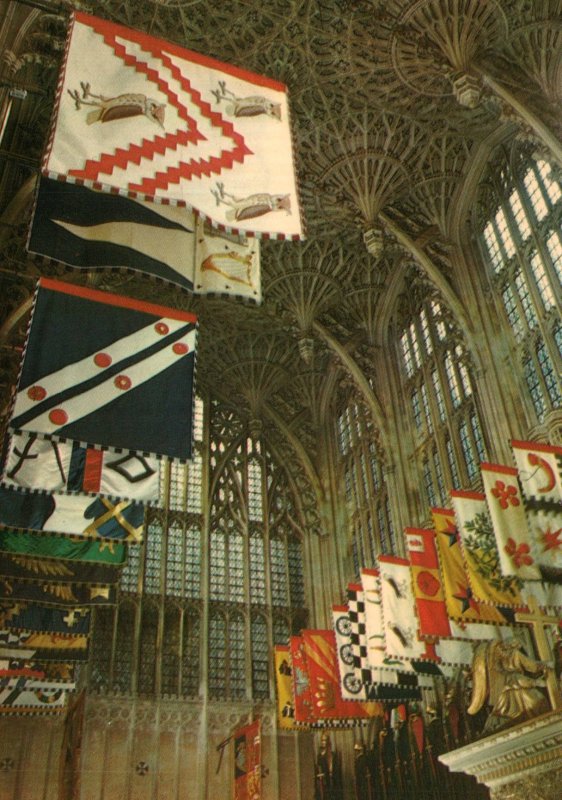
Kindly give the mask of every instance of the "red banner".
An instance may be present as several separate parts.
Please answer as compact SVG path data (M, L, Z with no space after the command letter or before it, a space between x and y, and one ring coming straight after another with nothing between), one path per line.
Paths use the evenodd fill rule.
M314 721L312 700L310 686L310 680L307 661L304 649L303 641L301 636L291 636L289 645L290 649L292 668L292 684L294 708L294 718L296 723L303 724L310 724Z
M314 706L313 713L316 721L329 720L364 719L380 715L381 709L380 702L364 702L344 700L342 696L339 679L339 672L335 633L331 630L302 630L302 636L308 667L310 683L310 693Z
M240 729L234 735L235 752L234 757L234 800L260 800L261 796L261 740L260 721L256 720Z
M445 600L435 541L435 531L425 529L408 527L405 531L413 582L413 588L420 625L420 635L425 636L451 636L451 630Z

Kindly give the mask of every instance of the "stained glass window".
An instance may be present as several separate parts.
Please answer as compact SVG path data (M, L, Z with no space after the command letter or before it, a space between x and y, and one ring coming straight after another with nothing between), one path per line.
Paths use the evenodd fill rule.
M264 544L262 536L259 532L250 536L249 543L250 567L250 595L252 603L264 603L266 599L265 578L265 565Z
M269 663L270 659L267 635L267 626L265 617L260 614L254 614L251 621L251 642L252 664L252 689L254 698L260 698L264 699L269 697Z
M412 338L412 330L418 330L425 343L423 358L414 371L402 361L404 386L412 400L412 419L415 433L414 442L416 461L427 507L448 503L448 491L461 481L468 486L477 476L474 465L485 455L485 445L471 379L471 362L467 350L462 342L462 334L441 302L434 297L429 296L411 306L411 322L403 321L403 327ZM508 225L503 216L493 222ZM450 424L454 417L457 421L455 425Z
M149 523L147 527L145 539L144 591L147 593L160 593L160 583L161 563L163 548L164 529L160 520L154 517Z
M121 573L121 583L120 581L121 590L127 592L136 592L138 589L142 547L130 546L127 552L127 559Z
M290 603L292 607L299 608L303 608L305 603L304 588L303 562L302 555L302 546L301 541L292 535L287 541L287 550L289 575Z
M287 568L286 561L286 548L284 542L277 538L270 539L270 570L271 590L272 604L280 606L289 605L288 598Z
M496 207L482 226L482 241L483 251L492 269L493 281L502 300L508 322L518 349L523 379L526 383L537 420L542 422L549 411L561 407L562 401L560 349L557 330L562 310L562 247L559 233L562 220L562 191L550 165L543 160L528 159L513 171L511 163L504 163L498 182L500 187ZM497 232L505 245L500 253L493 232Z
M392 553L396 545L390 534L391 528L387 503L387 488L383 473L383 462L377 450L375 428L368 413L355 402L351 402L339 415L337 426L341 431L344 419L352 420L351 428L353 433L347 446L343 449L341 438L336 439L340 445L339 455L345 489L345 494L350 521L351 547L355 577L359 577L359 568L374 564L376 555L383 550ZM427 399L413 391L411 401L418 424L422 425L429 412L424 404ZM419 346L409 330L401 341L406 364L410 363L410 353L418 352Z
M279 616L275 616L273 620L273 640L274 644L279 644L284 645L288 643L291 630L288 621L283 617Z
M184 596L195 599L201 596L201 533L198 526L189 526L184 533L184 588L183 592Z
M486 246L489 253L490 259L495 269L500 269L503 261L500 245L492 221L489 221L484 230L483 234Z
M461 487L459 476L457 468L457 461L454 453L452 441L448 436L445 441L449 470L451 475L452 483L451 488L456 489L462 488Z
M210 575L210 587L209 592L211 600L226 600L227 595L226 578L227 574L226 561L226 556L225 535L223 531L214 530L210 532L209 541Z
M187 504L186 511L196 514L201 513L202 507L202 455L196 451L192 460L187 467L186 485L187 489Z
M177 522L171 524L168 529L167 542L167 552L166 589L168 595L182 595L184 564L184 533L180 524Z
M227 589L223 597L228 597L231 601L238 602L244 602L245 571L244 568L244 539L241 533L237 531L231 531L228 537L228 562L227 571L228 575L226 583Z
M474 479L478 474L478 466L473 445L466 420L462 420L459 426L460 440L467 472L470 480Z
M305 530L283 467L277 464L260 442L243 435L242 427L233 419L213 425L212 415L206 423L203 402L197 401L194 431L195 446L194 459L186 464L162 463L159 508L148 508L144 544L129 546L129 557L122 571L120 602L115 609L95 608L95 630L90 675L91 687L150 695L198 697L201 684L201 664L207 664L209 694L214 698L268 698L270 691L266 644L284 632L286 643L292 615L302 624L306 619L303 554L300 530ZM209 488L202 485L205 471L214 488L210 503L209 523L205 523L203 499ZM210 428L208 452L202 447L206 424ZM207 631L202 628L202 619L208 619ZM228 447L233 457L223 459ZM218 411L219 405L211 405L212 412Z
M212 611L210 615L209 626L208 646L209 650L209 693L211 697L224 697L227 685L228 665L226 656L224 655L228 653L226 633L227 629L225 617L219 611Z
M228 638L227 649L224 655L228 660L227 682L220 693L215 691L215 696L228 696L234 699L242 699L246 694L246 625L244 617L241 613L234 612L229 615L228 624Z
M433 477L430 465L429 459L424 459L422 463L422 473L424 486L427 498L430 506L435 506L437 503L437 495L436 495L433 481Z

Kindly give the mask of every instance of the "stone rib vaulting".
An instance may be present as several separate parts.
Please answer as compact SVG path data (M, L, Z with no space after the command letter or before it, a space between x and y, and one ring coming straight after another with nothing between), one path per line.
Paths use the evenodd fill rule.
M450 488L481 489L479 462L511 463L511 438L562 444L562 116L562 3L558 0L105 0L92 2L5 0L0 9L0 379L2 431L6 429L36 283L44 275L197 313L199 320L194 458L188 465L166 465L159 508L147 512L144 544L131 552L122 574L118 603L95 610L88 662L78 669L87 700L80 749L64 760L64 725L57 719L0 716L0 800L216 800L233 796L233 753L229 738L238 727L259 716L262 723L262 800L341 800L314 795L319 731L282 731L277 724L272 647L304 628L331 627L331 605L346 602L346 587L382 553L405 555L404 527L431 525L430 507L447 506ZM37 176L49 126L69 12L74 7L282 82L288 86L297 173L307 234L303 242L262 241L262 305L230 299L197 296L130 271L80 271L29 254L25 247ZM486 789L443 770L421 778L410 763L401 770L402 783L381 783L382 800L488 798ZM342 762L342 800L373 800L355 777L355 743L370 746L379 731L372 725L329 733ZM434 712L445 715L447 686L438 684L430 696ZM450 731L443 722L444 749L453 749L470 730Z

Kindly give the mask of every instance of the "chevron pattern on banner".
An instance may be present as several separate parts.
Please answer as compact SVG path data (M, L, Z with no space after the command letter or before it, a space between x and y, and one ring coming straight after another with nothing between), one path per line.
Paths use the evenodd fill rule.
M69 30L65 62L61 71L53 126L42 170L48 177L72 181L106 191L116 191L128 196L159 200L189 206L214 224L259 235L299 239L303 234L293 159L287 92L285 85L144 34L80 12L74 12Z

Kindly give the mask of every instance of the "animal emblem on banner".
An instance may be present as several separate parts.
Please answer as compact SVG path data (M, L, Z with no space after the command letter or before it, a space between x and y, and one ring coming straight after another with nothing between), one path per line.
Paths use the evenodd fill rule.
M286 86L278 81L236 67L135 30L75 10L70 19L65 57L59 80L54 118L42 166L43 176L59 181L66 181L110 194L186 207L219 227L232 227L228 217L233 216L242 232L276 238L300 239L304 238L296 180ZM216 181L228 180L229 192L215 205L214 191ZM83 67L86 52L89 64L95 63L95 77ZM273 210L291 210L291 214L267 214Z
M281 105L272 101L265 97L256 95L244 97L237 97L234 92L226 88L226 81L218 81L219 89L211 91L219 104L223 100L227 101L226 110L227 114L237 117L252 117L264 114L276 119L281 120Z
M97 122L103 123L141 115L156 123L162 128L164 127L165 105L143 94L133 93L125 93L112 97L108 97L101 95L96 95L91 92L89 83L81 82L82 96L75 90L68 89L68 93L75 102L76 109L80 110L82 106L94 106L96 110L88 112L86 119L88 126Z
M242 255L231 250L223 253L216 253L212 254L203 260L201 264L201 271L212 271L217 273L228 280L241 283L252 287L252 276L253 256L251 253ZM236 274L237 268L242 270L241 276Z
M290 195L284 194L257 193L244 197L239 197L225 191L223 182L217 182L216 189L211 191L216 200L217 206L224 204L230 207L226 214L227 220L239 222L247 219L261 216L270 212L284 210L287 214L291 213Z
M384 573L383 572L382 578L393 590L396 598L404 598L406 595L406 582L403 580L397 580L394 576Z

